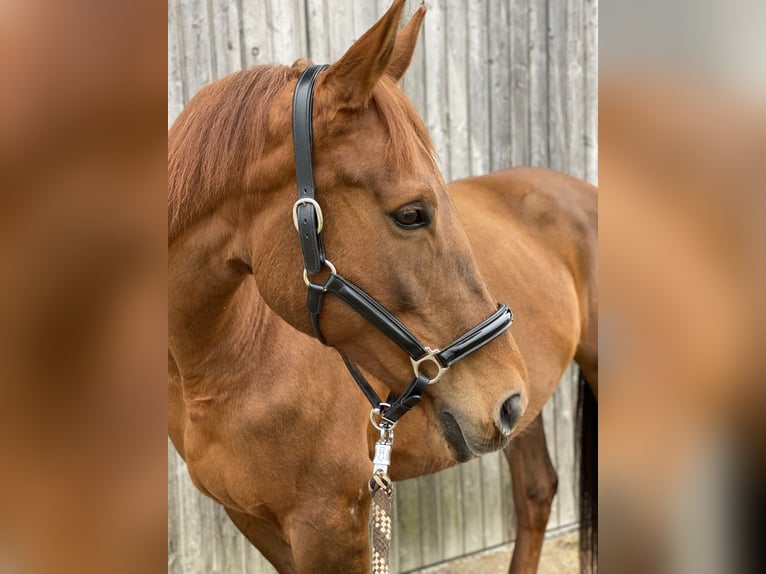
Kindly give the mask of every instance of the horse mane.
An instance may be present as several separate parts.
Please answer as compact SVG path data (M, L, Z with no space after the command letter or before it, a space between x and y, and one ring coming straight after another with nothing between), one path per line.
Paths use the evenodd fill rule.
M204 87L189 101L168 132L168 239L171 244L183 230L223 200L226 194L241 187L248 164L261 156L268 131L269 112L274 99L286 83L297 79L310 62L302 58L290 66L262 65L234 73ZM425 127L412 105L390 78L384 77L374 88L371 102L377 109L391 139L388 159L398 168L404 168L415 154L425 153L434 159L435 152ZM434 160L433 169L438 174L438 169Z
M175 239L183 229L221 200L236 181L242 181L249 157L258 157L264 146L268 123L268 112L273 100L285 83L298 77L300 70L283 66L260 65L244 71L237 72L204 87L187 104L168 133L168 223L169 241Z

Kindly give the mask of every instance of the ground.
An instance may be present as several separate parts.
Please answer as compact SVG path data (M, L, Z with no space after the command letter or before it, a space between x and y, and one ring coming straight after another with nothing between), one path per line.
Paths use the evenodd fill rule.
M418 574L506 574L509 566L513 545L509 544L498 548L444 564L420 570ZM579 571L578 548L578 536L576 531L545 540L540 566L537 574L575 574Z

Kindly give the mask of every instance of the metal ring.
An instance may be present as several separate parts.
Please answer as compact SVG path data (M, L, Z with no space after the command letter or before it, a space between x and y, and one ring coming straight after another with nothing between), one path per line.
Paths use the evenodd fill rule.
M322 263L327 266L333 275L338 275L335 266L328 260L326 260ZM304 267L303 275L303 279L307 287L310 283L307 270Z
M376 407L371 409L370 416L370 420L373 427L382 432L392 432L397 423L395 421L391 421L382 416L380 412L380 407ZM386 422L378 423L375 419L376 415ZM391 406L387 403L381 403L382 406Z
M434 377L430 379L428 384L432 384L438 381L441 377L449 368L449 366L445 367L443 366L436 356L441 351L438 349L431 349L428 347L424 347L427 352L427 354L417 360L410 358L414 373L417 378L420 374L419 366L425 361L429 361L436 365L437 373Z
M317 234L321 232L323 228L323 216L321 208L317 201L311 198L300 198L294 203L292 213L295 229L300 232L297 211L298 207L303 204L310 204L315 207L317 220Z

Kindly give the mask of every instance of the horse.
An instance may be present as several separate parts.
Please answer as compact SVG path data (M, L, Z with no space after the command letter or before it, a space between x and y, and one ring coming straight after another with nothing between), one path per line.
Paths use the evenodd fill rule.
M379 433L370 423L370 405L346 372L346 361L359 366L376 395L405 393L414 367L398 345L330 293L313 321L306 309L306 288L343 275L396 317L417 340L441 346L502 311L494 297L506 298L519 320L469 356L434 375L433 368L414 366L415 377L427 377L421 403L398 422L390 473L396 481L437 471L495 450L504 449L511 468L520 529L510 572L535 572L556 480L545 446L540 412L572 357L582 366L582 395L595 399L597 375L595 260L595 192L587 183L546 170L520 169L451 184L449 192L436 164L428 132L398 85L411 60L425 11L421 7L401 31L397 31L405 0L395 0L389 10L336 62L317 75L310 124L313 129L311 168L324 219L316 222L328 260L309 269L297 237L296 167L291 130L292 94L310 62L301 59L290 66L260 66L230 75L201 89L168 131L168 376L169 434L198 490L222 504L232 521L281 573L367 571L370 565L367 535L373 450ZM592 471L582 479L591 489L581 502L593 507ZM593 429L592 411L583 421L583 429ZM582 524L596 531L590 510Z

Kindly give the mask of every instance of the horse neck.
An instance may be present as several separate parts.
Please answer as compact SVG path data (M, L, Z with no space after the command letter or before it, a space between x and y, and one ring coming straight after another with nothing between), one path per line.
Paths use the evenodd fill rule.
M206 377L212 371L221 370L224 365L241 366L243 353L257 353L256 344L268 344L275 318L257 292L248 264L236 257L239 235L235 229L221 223L219 218L213 216L199 222L169 247L169 349L181 376L188 381Z

